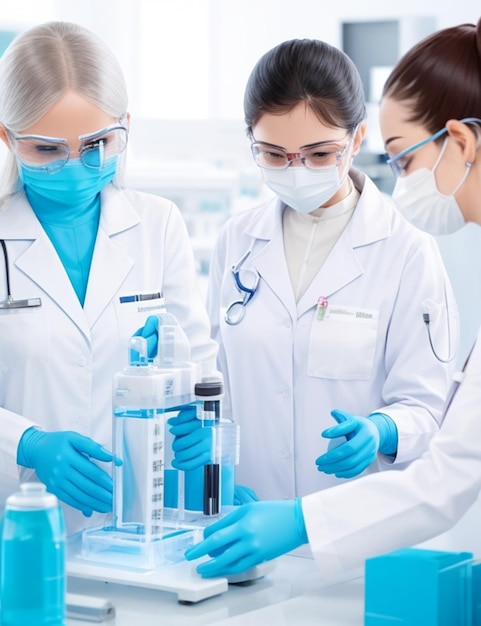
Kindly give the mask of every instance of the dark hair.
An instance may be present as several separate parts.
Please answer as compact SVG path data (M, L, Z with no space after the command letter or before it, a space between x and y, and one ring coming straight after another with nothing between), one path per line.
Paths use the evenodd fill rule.
M263 55L256 64L248 79L244 99L244 112L248 135L252 135L252 129L264 113L282 114L288 112L300 103L305 102L324 124L351 131L367 117L362 83L356 67L349 57L342 51L320 40L294 39L280 44Z
M397 101L409 100L412 107L412 115L408 121L421 123L429 132L433 133L443 128L448 120L469 117L481 117L481 17L477 24L464 24L437 31L414 46L399 60L390 74L383 88L383 97L389 97Z

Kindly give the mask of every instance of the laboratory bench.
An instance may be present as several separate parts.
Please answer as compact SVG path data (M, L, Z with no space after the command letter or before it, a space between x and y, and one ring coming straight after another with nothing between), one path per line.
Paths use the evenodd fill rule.
M275 567L263 577L249 583L224 585L222 593L192 604L179 603L177 594L138 586L131 586L68 576L68 593L81 594L109 600L114 606L116 613L115 619L103 622L105 626L201 626L212 624L219 626L254 626L275 624L281 626L364 626L364 579L361 572L346 574L343 581L327 584L321 577L314 560L305 556L295 556L291 553L274 560ZM471 551L479 560L481 553L481 534L478 529L481 516L481 496L473 506L452 529L418 546L429 549L453 551ZM68 618L66 626L86 626L89 622ZM190 567L191 576L195 570L195 563L184 563L173 567ZM295 552L306 555L308 551L304 547Z
M275 568L263 577L251 582L229 585L227 591L193 604L180 603L175 593L133 586L120 585L115 583L68 577L68 593L105 598L113 604L116 614L115 618L101 623L107 626L197 626L213 624L220 626L257 626L261 624L270 624L304 626L316 625L337 626L362 626L364 617L364 586L362 577L330 585L322 582L314 560L299 556L285 555L275 560ZM81 626L92 622L68 618L66 626Z

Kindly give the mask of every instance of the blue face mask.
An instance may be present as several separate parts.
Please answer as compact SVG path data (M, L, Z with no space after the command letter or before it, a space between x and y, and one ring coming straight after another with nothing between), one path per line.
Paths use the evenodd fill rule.
M79 158L70 160L57 172L50 174L43 170L33 170L25 167L19 162L21 180L26 188L31 191L42 199L57 204L79 209L90 205L103 188L115 177L117 166L117 156L107 161L102 169L95 169L86 167Z

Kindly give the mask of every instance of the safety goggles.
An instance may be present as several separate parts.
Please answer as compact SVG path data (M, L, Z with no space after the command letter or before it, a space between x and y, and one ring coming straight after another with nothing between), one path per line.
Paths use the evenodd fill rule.
M42 170L52 174L62 169L69 159L71 154L78 154L78 157L86 167L94 169L102 169L105 162L119 155L126 148L128 136L128 128L120 123L116 123L94 132L79 136L79 151L70 151L66 139L34 135L16 135L8 131L14 153L25 168L37 171Z
M313 170L317 170L338 165L351 144L357 127L353 132L349 140L345 145L335 142L322 142L305 148L301 148L298 153L288 153L284 149L278 148L270 144L261 142L255 142L251 144L251 150L256 163L260 168L279 170L287 169L293 161L300 160L303 165L308 169Z
M393 174L397 177L401 176L406 166L401 161L401 159L412 152L429 143L436 140L447 132L447 127L443 128L427 138L411 146L392 157L387 154L385 156L387 165L390 165ZM481 119L473 117L468 117L460 120L461 123L481 123Z

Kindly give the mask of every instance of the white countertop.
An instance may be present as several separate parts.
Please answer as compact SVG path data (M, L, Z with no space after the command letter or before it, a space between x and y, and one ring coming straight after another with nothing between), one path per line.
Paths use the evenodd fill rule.
M248 584L230 585L226 592L194 604L185 605L178 602L176 594L144 588L68 577L68 592L106 598L112 602L116 611L115 619L103 622L106 626L196 626L214 624L221 626L246 626L264 624L307 626L316 624L339 626L363 625L364 616L364 588L362 578L331 586L323 585L313 559L287 555L277 559L275 569L263 578ZM67 626L85 625L93 622L68 619Z
M264 577L252 583L243 585L229 585L228 590L195 604L185 605L178 603L177 594L165 591L68 577L68 592L106 598L112 602L116 611L116 618L102 623L108 626L200 626L212 624L219 626L325 626L364 626L364 579L360 577L336 584L327 585L322 581L314 559L299 556L287 555L277 559L275 569ZM453 551L472 551L477 558L481 558L481 534L478 529L481 516L481 496L475 504L451 530L417 547ZM85 626L92 622L67 619L66 626Z

